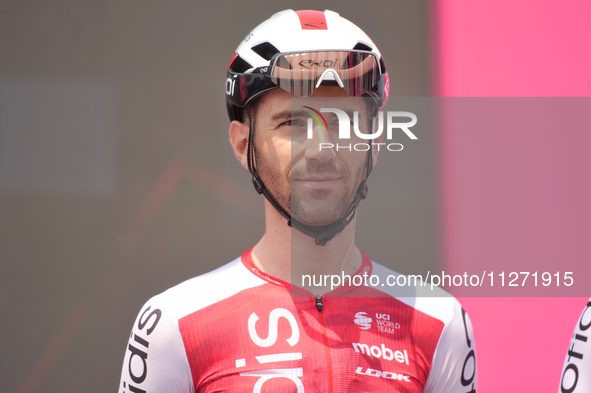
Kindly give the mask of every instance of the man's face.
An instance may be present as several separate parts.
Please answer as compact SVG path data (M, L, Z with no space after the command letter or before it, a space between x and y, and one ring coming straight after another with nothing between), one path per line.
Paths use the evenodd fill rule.
M271 195L297 220L307 225L327 225L343 217L354 199L365 172L368 153L354 150L319 148L321 142L345 145L371 141L358 139L351 133L352 139L338 141L338 120L335 114L323 113L328 124L328 130L322 129L316 123L311 140L307 138L306 129L308 114L294 110L292 114L291 95L279 88L266 93L261 99L256 110L255 132L256 166L258 173ZM351 113L356 109L359 113L359 124L361 128L368 124L364 101L360 98L349 98L341 88L322 86L312 94L317 111L322 107L336 107Z

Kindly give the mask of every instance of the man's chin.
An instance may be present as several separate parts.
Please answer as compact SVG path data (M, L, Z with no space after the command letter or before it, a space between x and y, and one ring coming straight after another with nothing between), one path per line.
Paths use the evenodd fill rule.
M320 231L324 229L335 222L343 218L344 212L340 215L337 213L326 214L328 212L325 211L321 212L309 212L302 214L298 212L292 213L292 218L298 222L305 225L317 227Z
M329 227L332 224L338 220L329 221L331 222L321 221L307 221L303 222L299 220L296 219L299 223L304 225L313 227L317 229L318 231L322 231Z
M291 205L291 214L294 219L299 222L306 225L318 227L325 227L343 218L352 202L348 200L352 197L345 198L341 195L331 197L313 198L295 198L292 194Z

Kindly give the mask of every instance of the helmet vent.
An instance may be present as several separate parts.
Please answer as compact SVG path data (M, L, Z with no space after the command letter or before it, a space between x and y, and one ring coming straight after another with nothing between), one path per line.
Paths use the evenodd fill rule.
M229 70L236 73L244 73L244 72L252 67L250 64L239 56L236 56L236 57L230 66Z
M372 48L365 44L361 42L358 42L354 47L353 49L355 50L372 51Z
M253 51L266 60L270 60L275 54L279 53L279 50L269 42L266 42L259 44L251 48Z

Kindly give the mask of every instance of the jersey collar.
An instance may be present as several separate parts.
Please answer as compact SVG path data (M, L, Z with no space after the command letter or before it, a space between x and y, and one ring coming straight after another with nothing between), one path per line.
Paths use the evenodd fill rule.
M295 293L304 293L311 296L311 292L305 289L296 286L267 274L259 270L255 265L252 258L252 251L253 247L242 254L241 259L244 266L252 273L258 277L274 285L283 287ZM361 251L362 259L362 263L359 269L355 273L354 275L371 275L373 268L372 260L365 254ZM349 289L348 285L346 286L341 286L326 294L336 294Z

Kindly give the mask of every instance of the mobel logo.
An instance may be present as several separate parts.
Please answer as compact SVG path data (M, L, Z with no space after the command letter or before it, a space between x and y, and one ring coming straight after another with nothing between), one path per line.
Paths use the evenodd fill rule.
M307 139L313 139L314 119L321 128L321 129L328 128L328 124L322 113L333 113L338 118L339 132L339 140L346 140L351 139L351 127L357 138L365 140L374 140L380 137L384 131L384 113L380 110L372 122L372 128L374 128L373 133L364 133L360 131L359 124L359 112L354 110L352 123L349 115L346 111L336 108L321 108L320 111L310 107L304 106L313 112L304 112L311 116L307 122ZM395 130L400 130L413 141L419 138L409 129L417 124L417 117L414 113L405 111L387 111L386 116L385 138L389 141L393 139ZM357 143L354 145L327 143L324 142L319 144L319 149L328 148L332 148L349 150L366 151L373 147L374 150L380 150L380 146L384 146L391 151L402 151L403 145L399 143L377 143L371 142L371 148L369 143ZM376 119L378 124L375 130Z

